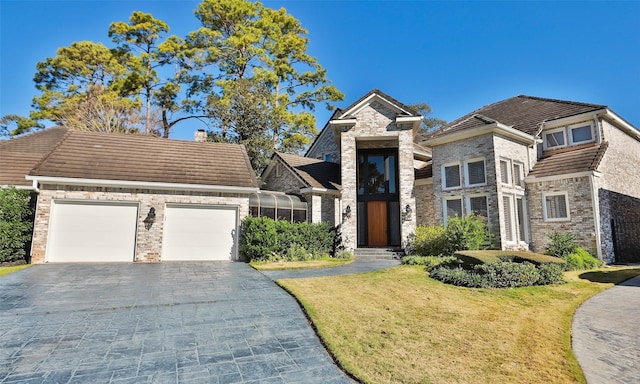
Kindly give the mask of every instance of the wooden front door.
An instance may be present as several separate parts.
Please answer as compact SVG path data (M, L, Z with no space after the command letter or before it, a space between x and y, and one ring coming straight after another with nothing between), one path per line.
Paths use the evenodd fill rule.
M387 201L369 201L367 204L368 228L368 239L369 246L384 246L388 245L387 228Z

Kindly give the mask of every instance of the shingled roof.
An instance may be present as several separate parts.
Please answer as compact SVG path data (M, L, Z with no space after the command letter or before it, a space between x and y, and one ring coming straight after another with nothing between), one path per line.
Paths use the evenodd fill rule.
M547 156L539 160L533 168L530 175L538 178L563 174L568 174L589 171L593 171L597 169L608 147L608 141L600 144L591 144L580 148L564 151L549 151Z
M533 136L537 134L543 122L572 116L608 108L603 105L592 104L520 95L482 107L454 121L430 135L428 140L455 132L484 126L497 122Z
M28 175L32 176L84 179L149 182L257 188L257 181L243 146L232 144L172 140L142 135L69 131L64 138Z
M281 153L276 153L277 156L310 187L315 188L322 188L332 190L341 190L340 165L335 163L325 161L296 155Z
M32 185L31 181L25 179L25 175L29 173L38 162L45 156L62 140L68 131L67 129L59 127L55 127L33 133L13 138L6 140L0 141L0 185L11 185L23 187Z

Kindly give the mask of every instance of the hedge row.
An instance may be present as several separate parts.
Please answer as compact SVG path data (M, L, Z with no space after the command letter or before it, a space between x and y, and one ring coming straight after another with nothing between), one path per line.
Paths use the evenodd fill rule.
M315 259L332 255L335 247L336 229L325 223L291 223L287 221L275 220L265 217L247 217L242 221L240 241L240 256L247 261L291 261Z
M493 264L501 262L529 262L535 265L548 264L556 264L564 266L567 262L561 258L524 251L512 251L490 250L479 250L475 251L459 251L454 254L462 263L462 267L466 269L472 269L475 265L488 264Z

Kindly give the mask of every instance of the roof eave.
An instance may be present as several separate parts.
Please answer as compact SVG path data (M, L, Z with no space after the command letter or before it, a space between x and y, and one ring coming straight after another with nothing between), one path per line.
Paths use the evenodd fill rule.
M609 109L607 108L603 114L604 117L609 119L616 123L618 127L620 127L623 131L627 133L640 142L640 131L632 125L622 118Z
M450 133L431 139L426 140L422 145L431 146L435 146L478 136L489 133L498 133L510 138L521 142L528 145L532 145L540 142L540 139L537 139L533 136L509 126L496 122L475 128L467 129Z
M307 187L309 188L304 188L300 189L300 193L318 193L325 194L338 195L338 196L342 193L338 190L330 189L326 188L314 187Z
M583 171L563 174L563 173L553 175L543 176L539 177L531 174L527 175L524 179L525 183L529 183L549 181L566 179L571 178L583 177L588 176L601 177L602 173L598 171L594 170L589 170L587 171Z
M97 186L119 188L135 188L159 190L201 191L246 194L257 192L259 187L249 187L199 184L170 183L158 182L118 180L57 177L28 175L24 178L42 184L76 185L89 186Z

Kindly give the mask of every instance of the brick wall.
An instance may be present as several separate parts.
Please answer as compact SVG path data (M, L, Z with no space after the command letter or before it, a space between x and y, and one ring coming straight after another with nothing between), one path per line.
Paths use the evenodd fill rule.
M416 198L416 225L437 225L435 214L435 206L433 184L432 182L427 184L420 184L415 186Z
M631 263L636 263L640 262L640 198L629 196L600 188L598 192L600 215L600 223L602 230L601 236L602 240L603 259L608 263L618 262Z
M467 139L432 147L433 155L433 179L434 221L438 224L444 224L444 202L446 198L463 197L463 214L467 215L466 208L466 197L487 195L488 224L496 242L495 246L499 246L500 240L500 226L499 205L497 201L495 159L493 134L486 134ZM485 162L486 185L481 186L465 187L464 160L483 158ZM461 171L461 188L443 190L442 171L444 164L459 164Z
M594 216L591 183L588 176L571 178L559 179L540 182L527 183L527 198L529 206L529 218L531 237L531 249L536 252L545 252L548 241L546 234L556 232L572 232L576 237L577 243L592 254L597 256L596 235L596 229L594 223ZM567 205L569 212L570 220L558 221L545 221L543 215L543 193L551 192L567 192Z
M340 151L333 129L330 127L325 127L318 137L312 148L310 150L306 155L307 157L325 160L324 155L329 154L331 158L330 161L336 163L340 163L341 158Z
M202 204L217 205L230 205L238 208L240 221L249 214L248 195L211 192L168 191L140 189L46 185L42 185L39 193L34 227L31 257L32 263L44 263L45 259L52 199L67 199L105 201L128 201L139 202L138 223L135 257L135 262L156 262L160 261L162 250L162 236L164 219L165 203L174 203ZM149 230L145 229L143 221L152 206L156 211L156 222Z
M299 194L301 189L306 187L307 185L302 182L297 176L292 173L290 169L278 160L276 160L277 162L274 166L274 168L264 180L262 180L263 184L261 188L265 190L277 191L294 194Z

